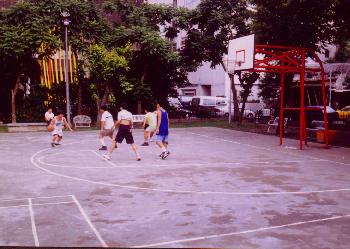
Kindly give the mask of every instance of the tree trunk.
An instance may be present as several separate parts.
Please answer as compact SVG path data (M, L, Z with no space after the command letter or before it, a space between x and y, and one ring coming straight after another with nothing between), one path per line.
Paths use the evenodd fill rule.
M103 96L101 100L98 96L96 100L97 112L97 124L101 123L100 122L100 117L101 115L99 111L101 106L106 105L108 100L108 97L110 93L110 89L108 84L106 84L105 90Z
M78 100L77 107L78 115L81 115L82 114L82 110L83 94L83 85L82 85L83 83L82 82L78 82Z
M238 121L239 113L239 104L237 91L234 80L234 75L229 75L232 90L232 94L234 110L233 121ZM227 68L224 61L221 61L221 64L225 72L227 73ZM229 110L230 113L233 110Z
M239 119L239 107L238 92L236 88L234 79L234 75L232 75L230 76L232 88L232 99L233 97L234 110L233 121L238 121Z
M240 111L240 115L239 122L241 125L243 118L245 109L247 98L248 100L248 95L246 94L244 94L242 100L242 107Z
M137 112L138 114L142 114L142 103L140 97L141 96L138 96L137 107ZM147 70L148 64L145 64L142 77L141 78L140 83L141 81L141 86L143 86L145 79Z
M16 78L16 83L14 89L11 90L11 109L12 113L11 115L12 123L16 123L16 95L17 95L20 84L20 82L21 74L18 74Z

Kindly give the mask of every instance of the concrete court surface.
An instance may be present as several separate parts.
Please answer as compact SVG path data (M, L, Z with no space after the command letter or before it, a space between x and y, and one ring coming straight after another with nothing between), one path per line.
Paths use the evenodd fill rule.
M350 148L334 147L328 150L312 144L303 151L296 149L299 141L286 139L283 146L279 146L277 137L213 128L171 129L171 154L167 160L162 160L157 156L159 152L154 143L149 147L139 147L143 159L137 163L129 146L124 144L114 153L111 161L102 161L96 131L82 132L66 132L62 147L50 148L50 134L46 132L40 133L0 134L0 246L48 246L179 247L252 248L345 248L350 248ZM142 131L137 129L134 133L137 144L142 143Z

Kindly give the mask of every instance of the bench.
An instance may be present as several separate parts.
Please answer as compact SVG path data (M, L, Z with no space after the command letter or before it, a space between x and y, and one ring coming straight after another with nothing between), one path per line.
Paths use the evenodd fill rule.
M273 120L270 120L268 123L268 127L267 132L270 133L275 133L277 129L277 128L279 125L279 117L277 117ZM284 125L283 129L284 133L287 133L287 130L288 118L284 118Z
M74 127L76 128L81 127L91 127L91 122L92 122L90 117L85 115L78 115L73 118Z
M47 131L47 124L45 123L9 123L11 124L6 124L9 133L10 132L25 132L42 131Z
M143 123L145 118L145 115L132 115L133 121L135 123Z

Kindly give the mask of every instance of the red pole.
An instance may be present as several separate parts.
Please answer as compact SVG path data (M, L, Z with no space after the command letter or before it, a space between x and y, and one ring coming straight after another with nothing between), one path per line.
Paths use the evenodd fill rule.
M301 107L300 112L300 148L302 151L303 147L303 141L305 129L305 97L304 93L305 87L304 83L305 77L305 51L304 49L300 52L302 52L302 66L300 80L300 85L301 89L300 94L300 103Z
M283 137L284 119L284 78L285 74L284 67L284 62L282 62L281 82L280 91L280 120L279 118L280 126L280 145L282 145L283 141Z
M322 86L323 104L324 123L324 127L325 131L324 135L325 139L325 143L328 148L328 142L329 144L328 137L328 129L326 105L326 97L325 88L324 73L324 69L322 65L321 66L321 72Z

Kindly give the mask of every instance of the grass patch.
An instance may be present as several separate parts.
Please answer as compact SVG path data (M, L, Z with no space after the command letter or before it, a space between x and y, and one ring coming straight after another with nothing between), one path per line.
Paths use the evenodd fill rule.
M241 131L258 133L265 134L266 134L267 129L267 125L263 124L257 124L253 122L243 121L240 125L236 122L229 124L227 120L216 120L212 119L214 120L188 120L182 121L180 120L171 122L171 128L179 128L200 127L214 127L228 129Z
M4 126L0 125L0 133L4 133L9 131L8 130L7 126Z

